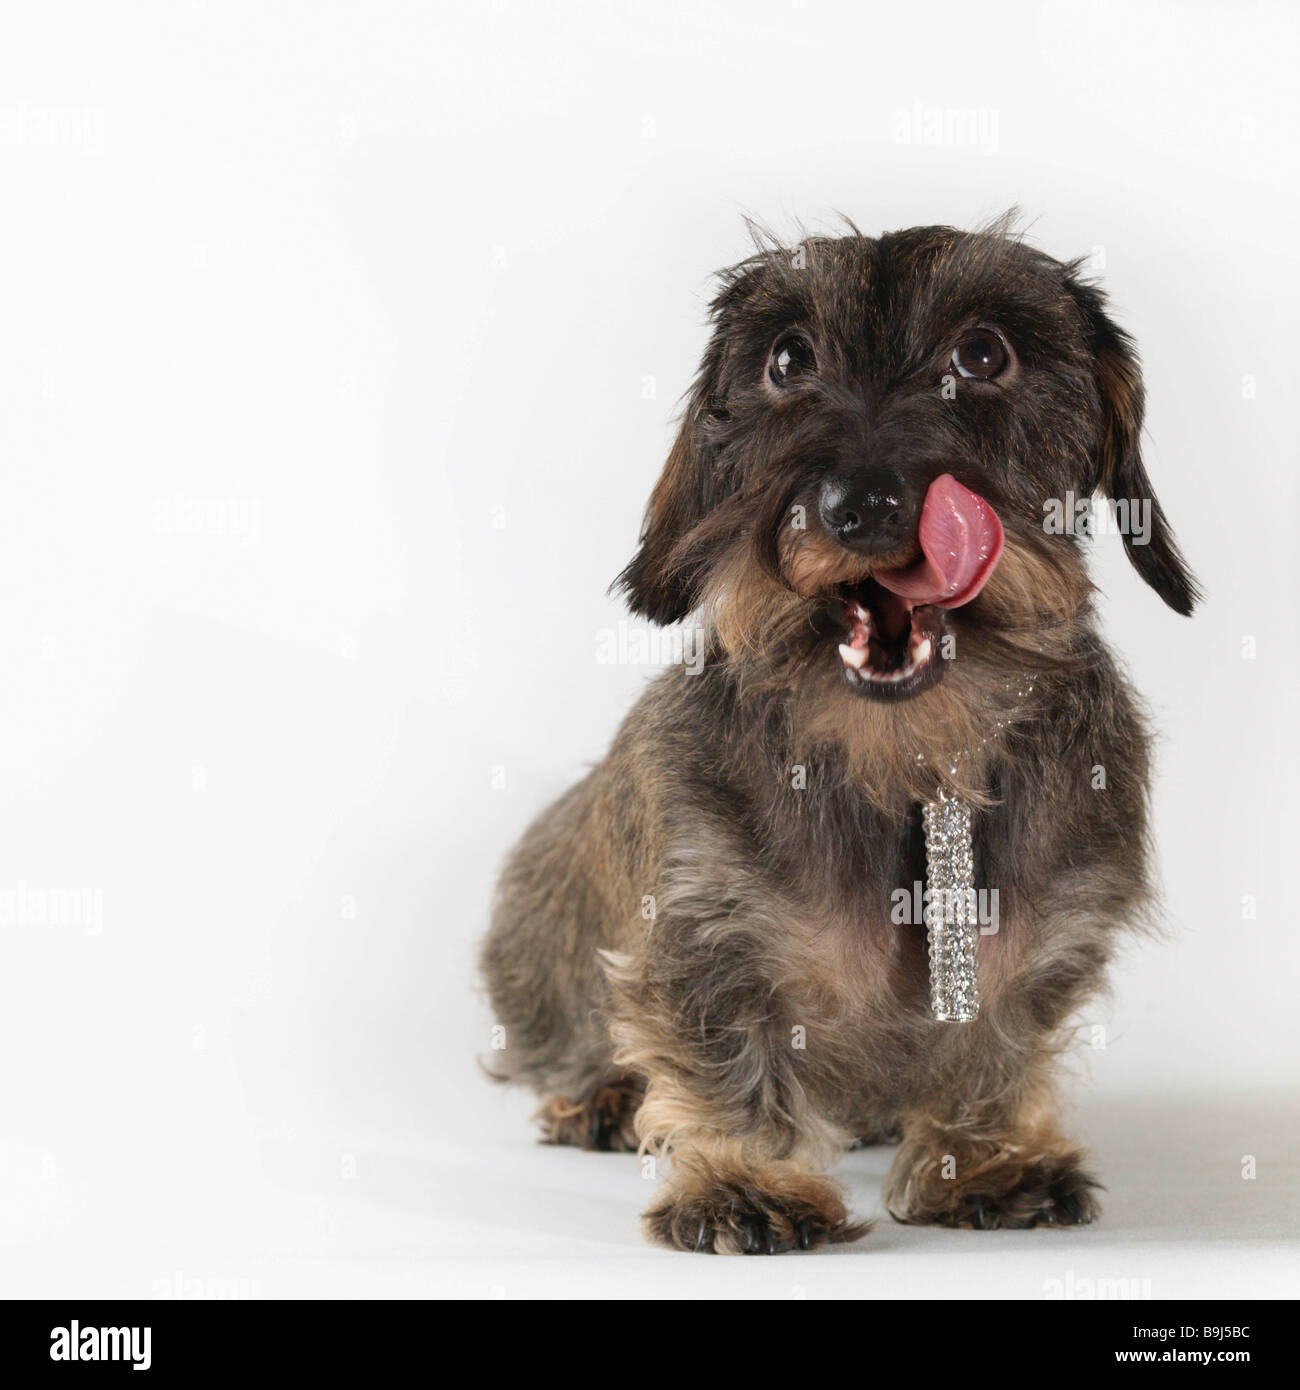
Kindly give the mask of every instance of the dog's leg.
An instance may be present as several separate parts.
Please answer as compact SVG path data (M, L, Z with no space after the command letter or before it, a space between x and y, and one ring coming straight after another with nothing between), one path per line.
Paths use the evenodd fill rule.
M805 1055L792 1048L779 992L753 974L760 954L733 920L723 932L664 926L655 949L637 962L625 957L610 966L616 1001L611 1030L618 1044L616 1061L647 1077L646 1095L636 1118L636 1130L646 1151L669 1164L669 1174L642 1217L646 1238L681 1250L725 1254L769 1254L858 1239L870 1226L851 1222L838 1187L819 1171L840 1156L854 1136L818 1114L807 1098L801 1078ZM748 978L738 976L737 965L743 962Z
M679 1136L671 1150L672 1173L642 1217L647 1239L682 1250L724 1254L771 1254L858 1239L870 1229L869 1223L851 1223L837 1185L796 1159L780 1160L764 1157L745 1144L698 1129Z
M945 1102L909 1112L904 1121L904 1139L886 1184L885 1203L892 1216L905 1223L986 1229L1088 1224L1100 1211L1093 1191L1099 1186L1083 1168L1083 1154L1059 1133L1050 1087L1044 1081L1028 1080L995 1097L963 1103L952 1099L960 1091L945 1087Z
M552 1095L546 1098L535 1116L543 1131L543 1142L556 1145L568 1145L590 1150L628 1152L639 1147L634 1122L643 1094L641 1085L632 1078L621 1076L607 1082L577 1101L561 1095Z
M897 1123L882 1123L858 1134L850 1147L854 1150L860 1150L878 1146L895 1145L901 1142L902 1136L901 1128Z
M612 1045L600 1013L608 991L597 953L607 942L608 915L599 882L600 867L613 858L603 827L591 813L599 776L595 773L570 790L531 826L509 857L500 882L490 930L482 946L481 967L491 1000L495 1037L487 1068L499 1080L532 1087L544 1103L538 1117L549 1141L601 1148L599 1132L591 1137L596 1094L623 1079L612 1061ZM605 1097L595 1110L608 1117L611 1103ZM619 1125L602 1125L610 1139Z
M928 1072L903 1110L903 1141L886 1183L885 1206L896 1219L909 1223L985 1229L1088 1224L1100 1214L1096 1182L1085 1169L1082 1151L1061 1133L1054 1072L1074 1012L1096 987L1104 969L1107 950L1094 927L1108 905L1120 921L1123 904L1106 901L1117 875L1107 866L1090 876L1080 867L1074 870L1075 910L1049 918L1021 917L1000 954L989 951L983 983L986 993L979 1017L971 1023L931 1025ZM1091 898L1095 911L1078 910Z

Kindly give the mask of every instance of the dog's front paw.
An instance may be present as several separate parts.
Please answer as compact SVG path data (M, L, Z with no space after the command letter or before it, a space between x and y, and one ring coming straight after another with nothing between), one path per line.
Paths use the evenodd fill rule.
M951 1207L940 1211L932 1219L937 1224L978 1229L1029 1229L1040 1225L1063 1226L1090 1224L1101 1212L1094 1193L1100 1186L1095 1180L1076 1167L1046 1161L1023 1170L1015 1186L1008 1190L982 1189L978 1183L959 1194L958 1199Z
M901 1176L891 1178L886 1204L895 1219L908 1224L924 1224L977 1229L1026 1229L1041 1226L1068 1226L1090 1224L1101 1212L1095 1192L1101 1186L1080 1167L1076 1154L1057 1157L1045 1156L1028 1163L1013 1157L997 1158L974 1164L963 1176L959 1160L953 1173L944 1159L923 1158Z
M807 1250L824 1243L840 1243L858 1239L870 1229L869 1223L851 1223L835 1187L823 1179L805 1176L781 1190L772 1190L740 1175L714 1174L707 1183L670 1181L663 1194L642 1218L647 1239L681 1250L721 1254L777 1254L796 1249Z

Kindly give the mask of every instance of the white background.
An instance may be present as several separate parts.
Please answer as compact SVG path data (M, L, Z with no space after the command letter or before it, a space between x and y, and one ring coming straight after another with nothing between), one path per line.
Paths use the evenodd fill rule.
M439 5L46 5L7 10L0 33L0 591L4 789L0 805L0 1285L6 1293L169 1294L985 1293L1035 1298L1104 1277L1159 1295L1296 1291L1295 691L1296 23L1290 6L1183 4L585 4L469 1ZM1053 255L1091 254L1147 361L1149 472L1210 597L1191 622L1167 611L1107 542L1095 556L1105 627L1151 704L1160 732L1157 821L1170 939L1132 947L1079 1042L1079 1125L1111 1190L1104 1223L1086 1232L954 1235L889 1226L852 1251L774 1261L703 1260L642 1247L635 1220L650 1188L632 1159L536 1148L526 1121L531 1099L489 1086L475 1070L491 1026L473 964L499 860L527 821L601 753L648 671L597 663L598 636L622 616L604 589L625 562L700 349L709 273L747 252L742 213L787 230L848 214L867 232L938 221L970 225L1015 203ZM888 1153L845 1161L855 1209L875 1211ZM977 141L918 142L934 112L977 112Z

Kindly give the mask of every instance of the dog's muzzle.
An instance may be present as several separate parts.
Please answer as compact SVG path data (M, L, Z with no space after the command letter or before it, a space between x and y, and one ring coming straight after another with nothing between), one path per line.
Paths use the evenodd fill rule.
M914 531L913 554L919 548L920 558L901 568L888 562L899 549L897 545L884 564L873 564L866 579L842 587L839 597L848 639L837 647L847 681L861 693L884 699L903 699L933 685L942 675L944 612L972 601L988 581L1001 554L1004 532L989 502L944 473L928 486ZM840 492L824 487L835 499L823 511L823 523L839 521L841 544L845 533L859 540L852 548L879 556L886 541L905 535L905 489L869 481L857 489Z

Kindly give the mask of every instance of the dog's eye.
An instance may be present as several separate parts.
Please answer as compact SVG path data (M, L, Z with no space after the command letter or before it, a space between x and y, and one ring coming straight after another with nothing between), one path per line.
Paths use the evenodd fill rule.
M772 351L768 373L775 384L785 386L816 371L816 357L811 344L802 334L787 334L777 342Z
M999 334L989 329L976 329L965 334L953 350L951 363L960 375L967 378L990 379L997 377L1004 371L1010 360L1009 351Z

